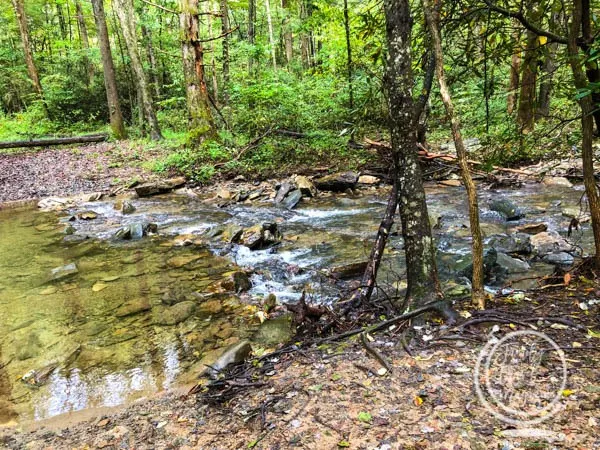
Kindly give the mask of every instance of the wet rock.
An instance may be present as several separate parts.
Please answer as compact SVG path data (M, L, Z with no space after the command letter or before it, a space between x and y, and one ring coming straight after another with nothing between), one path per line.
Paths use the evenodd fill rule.
M361 184L370 185L374 185L378 184L381 180L377 177L368 175L361 175L358 179L358 183Z
M336 192L343 192L349 189L353 189L356 185L358 181L358 174L349 170L348 172L338 173L325 176L315 180L316 189Z
M501 284L505 280L508 273L507 269L498 263L498 252L494 247L485 252L483 264L484 262L484 282L489 285L496 285ZM473 269L472 259L470 255L467 255L463 260L462 264L464 264L467 260L470 264L463 269L458 271L458 274L471 280Z
M223 304L221 300L217 298L206 300L198 306L198 311L201 316L210 316L220 314L223 310Z
M572 187L573 185L567 178L563 177L545 177L542 181L543 184L547 186L555 186Z
M139 197L146 197L159 194L167 193L178 187L184 186L187 180L183 177L178 177L171 179L160 181L142 184L135 187L135 191Z
M267 248L277 243L283 238L279 231L276 223L267 222L260 225L258 224L243 231L238 243L254 250Z
M179 255L171 258L167 260L167 263L170 267L179 268L183 267L197 260L202 256L198 255Z
M335 267L329 270L329 274L334 278L339 279L346 279L355 278L361 276L364 272L368 264L368 261L360 261L362 262L352 263Z
M86 201L90 202L94 202L102 199L103 195L103 193L101 192L95 192L88 195L87 194Z
M282 202L281 202L284 207L288 209L292 209L297 206L297 204L301 201L302 197L303 196L301 191L299 190L293 190L288 194Z
M216 377L222 371L230 365L240 363L244 361L249 356L252 351L250 341L244 340L223 349L220 349L210 353L203 358L200 362L201 367L204 366L200 376L208 375L211 377Z
M221 241L232 243L237 243L244 232L243 228L238 225L230 224L224 227L215 227L209 230L205 235L210 238L219 237Z
M226 279L221 282L221 287L226 291L232 291L236 293L246 292L251 289L252 285L248 276L246 272L242 271L237 271L232 274Z
M590 220L590 216L587 212L582 210L580 207L574 206L569 206L562 208L561 213L563 217L572 218L577 219L581 223L586 222Z
M278 190L275 198L275 202L278 203L282 202L289 192L293 189L293 185L285 180L280 186Z
M263 302L263 307L267 313L274 309L277 305L277 298L274 293L270 293L263 299L262 304Z
M297 176L295 179L295 183L298 189L299 189L303 196L308 197L313 197L317 195L317 189L311 180L310 180L305 176Z
M568 266L572 265L574 261L574 256L566 252L556 252L548 254L543 257L543 261L550 264L559 265L564 265Z
M92 220L97 218L98 214L96 212L89 210L90 211L85 211L78 213L77 213L76 217L81 220Z
M117 200L114 205L113 208L118 211L125 215L128 214L132 214L136 209L134 205L128 201L126 200Z
M527 262L510 256L503 253L497 253L496 263L506 270L509 274L526 272L530 270L530 266Z
M194 314L196 310L196 303L192 301L185 301L169 307L157 307L153 309L154 322L159 325L175 325L186 320Z
M252 338L252 341L260 344L264 346L272 346L288 342L293 336L295 331L292 325L292 319L291 314L285 314L274 319L270 319L263 322Z
M490 240L489 245L494 248L499 252L510 254L519 254L526 255L531 254L533 249L531 241L532 236L524 233L514 233L510 235L504 235L492 236Z
M489 209L495 211L499 213L508 221L518 220L524 217L524 214L521 209L514 204L511 200L507 199L501 199L490 202Z
M225 188L221 188L217 191L216 196L224 200L230 200L234 197L234 193Z
M39 356L43 349L41 341L37 333L30 333L21 341L15 343L15 347L18 348L16 355L17 359L21 361L33 358Z
M576 249L569 242L555 231L547 231L535 235L531 237L531 242L534 251L537 255L542 256L552 253L568 252L572 252Z
M55 371L57 367L56 363L51 363L39 369L31 370L21 377L21 381L25 382L27 384L38 387L44 385L48 380L51 374Z
M547 231L548 226L544 223L531 223L533 224L528 224L522 225L516 228L516 231L523 233L529 234L530 235L534 235L542 232Z
M69 263L69 264L59 267L52 269L50 273L50 280L53 281L63 280L73 276L78 273L78 269L75 263Z
M147 298L139 298L138 299L130 300L125 303L118 308L115 313L116 317L120 317L119 318L137 314L151 309L151 306Z
M62 211L71 207L74 203L72 199L66 198L53 197L49 197L41 200L38 204L38 208L44 211Z
M152 234L157 232L158 228L157 224L151 223L145 223L138 222L127 225L121 228L115 233L114 237L118 239L129 240L138 240L147 235Z
M462 184L460 180L456 179L448 179L446 180L442 180L438 181L438 184L449 187L460 187Z
M443 288L444 295L448 297L464 297L469 296L471 292L471 288L468 286L460 284L453 282L449 282L444 285Z

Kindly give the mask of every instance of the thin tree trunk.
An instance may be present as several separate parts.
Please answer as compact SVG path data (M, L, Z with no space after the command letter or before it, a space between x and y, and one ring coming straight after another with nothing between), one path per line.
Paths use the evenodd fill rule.
M300 37L300 46L302 62L305 69L312 67L311 54L311 37L310 32L303 31ZM300 0L300 16L301 20L306 21L310 18L311 12L310 7L307 3L307 0Z
M409 0L384 0L388 53L386 77L392 146L395 166L398 173L400 214L406 255L407 285L406 299L408 305L421 305L438 296L440 291L433 243L421 171L416 150L416 132L412 94L413 80L410 45L412 23Z
M276 55L276 48L274 39L273 24L271 12L270 7L270 0L265 0L265 4L267 20L268 28L269 39L271 58L272 56L272 62L274 70L278 69L277 68Z
M514 19L513 22L514 29L513 36L514 45L511 58L510 77L507 100L507 114L512 115L517 104L520 78L521 56L521 50L519 25Z
M12 0L12 4L14 9L18 24L24 55L26 65L29 77L31 80L35 91L43 102L43 91L37 68L35 64L30 42L30 38L26 15L25 14L23 0Z
M558 48L558 43L550 43L547 47L547 54L545 55L544 62L541 69L542 74L541 79L538 97L538 104L536 112L536 118L539 119L548 117L550 110L550 106L553 83L554 73L557 69L556 59L556 55Z
M417 142L426 145L427 120L429 108L428 109L428 104L435 74L436 61L434 52L432 50L428 50L425 55L426 65L423 83L423 87L415 105L415 121L417 128Z
M204 72L204 51L199 36L199 13L197 0L179 0L180 11L180 23L182 42L183 69L185 82L188 111L188 126L189 142L194 145L199 145L203 140L216 137L216 130L212 116Z
M97 31L98 40L102 61L109 113L110 123L113 135L118 139L122 139L126 137L126 132L120 107L113 61L109 41L108 33L104 11L103 0L91 0L93 8Z
M256 0L248 0L248 25L247 36L248 42L250 46L254 46L255 42L255 33L256 11ZM253 70L254 60L254 49L251 47L250 52L248 59L248 69L251 74Z
M447 83L445 78L442 46L437 9L442 4L436 1L436 11L432 8L430 0L423 0L423 8L430 31L436 60L436 71L440 88L440 92L448 117L451 122L452 133L456 148L458 161L460 166L468 198L470 226L472 238L472 255L473 263L472 286L472 303L481 309L485 308L484 276L483 265L483 245L479 219L479 212L476 188L469 171L467 153L462 136L460 122L456 114Z
M349 103L350 109L354 109L354 97L352 80L353 76L352 67L352 53L350 37L350 27L348 5L348 0L344 0L344 23L346 43L347 55L347 72L349 95Z
M595 180L593 162L593 134L594 120L593 115L594 105L590 95L586 95L578 100L582 113L582 156L584 183L591 217L595 246L594 260L596 267L600 267L600 198ZM573 16L570 26L568 44L569 63L571 67L576 87L580 89L586 88L588 84L579 52L578 41L580 31L582 27L582 20L585 24L586 13L583 5L588 9L587 14L589 14L589 2L585 0L573 0ZM584 24L582 37L586 38L586 29Z
M521 76L521 85L517 115L517 120L522 133L527 133L533 131L535 123L536 105L536 88L538 69L539 42L537 34L527 30L526 36L527 36ZM532 18L536 23L539 18L539 8L533 4L529 4L532 8Z
M598 35L593 33L591 28L592 20L591 15L590 0L582 0L582 27L583 43L582 48L586 53L586 55L590 56L590 47L594 44L594 40ZM586 73L589 83L598 86L600 83L600 69L597 59L587 58L586 61ZM592 101L593 115L596 125L596 132L600 137L600 93L597 88L592 90L591 99Z
M84 65L86 69L88 78L88 84L92 85L93 83L95 72L94 66L91 62L89 58L90 48L89 39L86 22L83 14L83 10L81 4L79 0L75 0L76 18L78 25L80 41L81 41L82 47L85 53L83 59Z
M209 14L208 17L207 24L210 42L209 47L211 58L211 76L213 95L214 100L218 107L218 102L219 94L216 63L215 47L213 37L213 24L212 15Z
M225 105L227 102L227 89L230 79L230 66L229 35L230 29L228 0L220 0L221 26L222 35L224 35L222 42L222 56L223 60L222 65L223 87L223 95L222 95ZM215 98L216 100L216 93Z
M283 24L283 35L284 45L286 60L288 66L292 63L293 57L293 37L291 28L290 21L289 0L282 0L281 3L282 8L285 12L285 16Z
M136 84L139 90L143 106L144 116L150 128L150 135L152 140L161 140L162 136L155 111L152 96L148 84L147 77L144 71L139 51L136 34L136 27L135 14L133 6L133 0L114 0L114 4L121 26L124 38L130 59L131 66L136 78Z
M158 77L158 66L152 40L152 31L148 28L142 24L141 29L142 35L145 41L145 44L147 56L150 67L150 73L151 83L154 91L154 95L156 99L160 99L161 97L160 83Z

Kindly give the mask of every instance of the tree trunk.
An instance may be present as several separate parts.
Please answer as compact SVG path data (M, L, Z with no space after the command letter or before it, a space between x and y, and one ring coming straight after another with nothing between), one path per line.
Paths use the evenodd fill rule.
M547 45L545 58L541 70L542 74L541 79L538 97L538 104L536 112L536 118L539 119L548 117L550 110L550 105L554 74L558 67L555 60L558 47L558 43L551 43Z
M188 113L188 126L189 142L194 145L202 144L203 140L216 137L216 131L211 111L207 88L205 80L204 63L204 51L199 36L199 13L197 0L179 0L180 11L180 23L182 42L183 69L185 82Z
M293 38L290 21L289 0L282 0L281 5L285 12L285 16L283 24L283 35L284 45L286 60L288 66L292 63L293 57Z
M220 7L222 30L222 35L224 35L222 42L222 54L223 60L222 65L223 87L223 98L225 103L227 103L227 89L230 79L229 70L230 63L229 40L230 25L229 20L229 9L227 0L220 0Z
M121 26L123 35L130 59L131 66L136 78L136 84L139 90L143 106L144 116L150 128L150 135L152 140L160 140L162 137L146 75L144 71L139 51L136 34L136 27L135 14L133 6L133 0L114 0L114 4Z
M43 90L40 81L38 71L34 62L34 60L30 42L30 38L26 15L25 14L23 0L12 0L12 2L17 20L24 54L25 61L29 77L31 79L35 92L38 94L39 98L43 100Z
M248 28L247 33L248 43L253 47L255 43L255 33L256 11L256 0L248 0ZM253 70L254 60L254 49L251 47L250 52L248 59L248 69L251 74Z
M88 34L87 27L83 13L83 9L79 0L75 0L76 16L79 31L79 35L82 46L85 53L83 59L84 65L87 71L88 83L90 85L94 84L93 83L95 72L94 66L91 62L89 58L90 47Z
M436 60L436 72L440 88L440 92L446 111L447 115L451 122L452 133L457 153L457 157L462 173L462 177L468 197L470 226L472 238L472 255L473 263L472 286L472 303L481 309L485 308L484 276L483 265L483 245L479 219L479 212L476 188L469 171L467 152L462 138L460 122L456 114L444 73L442 44L439 26L438 8L442 4L436 2L436 11L432 7L429 0L423 0L423 8L430 31Z
M300 44L301 56L304 68L308 68L312 67L311 52L312 43L311 42L311 36L310 32L303 31L300 38ZM306 21L310 18L311 12L310 7L307 3L308 0L300 0L300 16L301 20Z
M272 59L272 64L275 71L277 69L276 54L276 48L274 38L273 25L271 12L270 7L270 0L265 0L265 4L267 20L269 37L270 51Z
M513 33L513 39L515 44L512 53L510 71L510 77L507 100L507 114L512 115L518 99L518 91L520 79L521 57L521 50L519 26L517 23L513 22L515 29Z
M428 104L435 74L436 61L434 52L432 50L428 50L425 54L424 59L426 62L425 72L423 82L423 87L415 105L415 121L417 128L417 142L426 145L427 121L428 113L429 111Z
M584 184L590 212L595 245L595 251L594 260L596 267L600 267L600 198L595 180L593 162L593 145L592 147L594 120L593 115L594 105L590 94L579 99L579 104L582 111L582 155ZM586 13L589 14L589 2L585 0L573 0L573 16L569 29L568 49L569 61L573 74L575 84L578 89L585 89L588 85L581 58L579 54L578 40L583 20L583 35L585 40L586 34L585 21Z
M207 21L208 32L210 41L210 47L209 47L211 58L211 64L210 62L211 69L212 93L214 101L218 107L219 90L218 85L215 49L213 35L213 24L212 15L209 14Z
M344 0L344 24L346 41L347 57L347 75L348 79L349 99L349 105L350 109L354 109L354 99L352 79L353 78L352 67L352 53L350 37L350 27L348 5L348 0Z
M586 58L586 74L589 82L596 85L596 89L593 89L591 96L593 112L593 116L595 121L597 130L596 132L599 137L600 135L600 93L597 87L600 83L600 69L597 58ZM591 15L590 0L582 0L582 27L583 43L582 48L585 52L587 56L590 56L590 47L594 44L594 40L598 34L592 33L591 24L592 24Z
M151 82L154 92L155 99L161 99L161 93L160 89L161 85L158 76L158 66L152 40L152 31L148 28L142 24L141 29L142 35L145 41L145 44L147 56L150 67L150 74Z
M93 8L97 32L98 41L100 49L103 68L110 122L113 135L118 139L122 139L126 137L126 133L120 108L114 66L109 41L104 10L103 0L91 0Z
M517 121L520 127L522 133L528 133L534 129L536 104L536 86L538 70L539 43L537 35L531 31L527 31L526 36L527 36L521 76L521 85L517 115ZM536 23L539 18L539 8L532 4L532 20Z
M406 298L409 305L421 305L438 296L440 291L436 265L434 248L421 173L416 150L416 132L412 94L413 80L410 49L412 21L410 14L409 0L384 0L388 49L386 81L388 93L388 101L392 146L396 169L398 173L400 214L406 255L407 279L407 289Z

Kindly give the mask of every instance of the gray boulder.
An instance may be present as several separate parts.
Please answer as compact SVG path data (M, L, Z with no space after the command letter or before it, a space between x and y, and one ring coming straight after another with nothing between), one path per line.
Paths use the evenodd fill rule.
M358 174L351 171L328 175L315 180L315 182L317 189L325 191L344 192L348 189L354 189L358 181Z
M489 206L489 210L495 211L501 214L508 221L518 220L524 217L524 214L522 210L510 200L506 199L500 199L491 202Z

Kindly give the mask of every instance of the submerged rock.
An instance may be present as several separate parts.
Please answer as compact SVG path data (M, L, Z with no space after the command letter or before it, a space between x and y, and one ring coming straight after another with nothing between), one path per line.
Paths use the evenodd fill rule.
M121 228L115 233L114 237L118 239L129 240L138 240L145 236L149 234L153 234L157 232L158 228L157 224L151 223L145 223L137 222L128 225Z
M253 250L262 249L267 248L281 241L282 237L281 233L279 231L276 223L266 222L261 225L258 224L243 231L239 240L239 244L243 245Z
M151 306L147 298L139 298L138 299L130 300L125 303L118 308L115 313L116 317L125 317L143 312L151 309Z
M523 211L518 207L510 200L506 199L500 199L492 202L489 206L490 210L495 211L501 214L508 221L518 220L524 217Z
M118 211L119 211L124 215L133 213L136 209L134 205L128 201L126 200L117 200L114 205L113 208Z
M348 189L353 189L356 185L358 181L358 174L349 170L348 172L338 173L325 176L315 180L316 189L336 192L344 192Z
M178 177L176 178L143 184L135 187L135 190L138 196L142 197L146 197L159 194L167 193L178 187L184 186L187 180L183 177Z
M246 272L242 271L237 271L230 275L227 279L223 280L220 284L222 288L226 291L232 291L236 293L246 292L251 289L252 285L248 276Z
M153 309L154 322L159 325L175 325L186 320L194 314L196 310L196 303L192 301L184 301L169 307L157 307Z
M59 267L52 269L50 273L50 280L53 281L63 280L76 274L79 272L77 267L75 263L69 263L69 264Z

